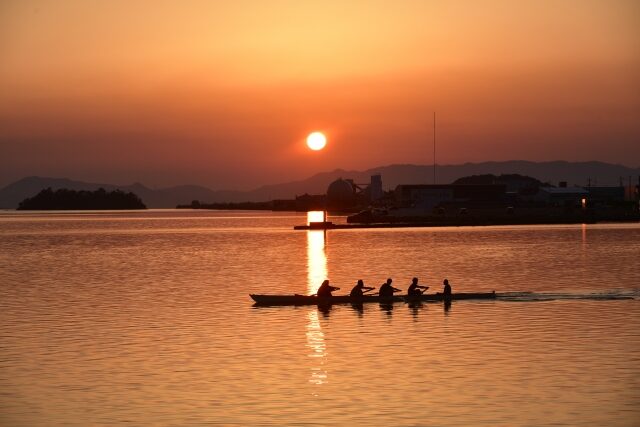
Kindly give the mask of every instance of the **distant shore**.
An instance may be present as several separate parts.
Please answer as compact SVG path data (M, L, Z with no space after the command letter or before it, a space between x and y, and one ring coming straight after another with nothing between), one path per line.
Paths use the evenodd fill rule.
M82 190L78 191L66 189L53 190L49 187L41 191L36 195L30 198L24 199L19 205L17 210L129 210L146 209L146 207L139 197L133 193L129 192L126 193L120 190L107 191L103 188L93 191L86 191Z

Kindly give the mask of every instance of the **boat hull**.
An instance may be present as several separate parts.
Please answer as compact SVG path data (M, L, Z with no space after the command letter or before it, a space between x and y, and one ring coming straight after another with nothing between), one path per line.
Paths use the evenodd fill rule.
M346 304L379 303L410 302L435 301L444 301L474 299L495 299L496 295L494 291L489 293L457 293L446 296L440 293L415 296L398 295L391 297L382 297L374 295L367 295L360 297L353 297L346 295L327 297L308 296L306 295L270 295L250 294L250 297L255 301L256 305L264 306L291 305L299 306L304 305L323 305Z

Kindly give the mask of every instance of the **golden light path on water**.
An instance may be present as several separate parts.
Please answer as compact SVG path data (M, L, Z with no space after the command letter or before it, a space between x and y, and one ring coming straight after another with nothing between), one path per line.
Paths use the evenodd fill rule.
M325 339L320 324L317 310L310 310L308 313L308 322L306 335L307 339L307 346L310 350L308 356L312 359L311 368L311 374L309 382L313 384L321 385L327 382L327 373L324 367L327 355ZM328 278L327 263L327 259L325 249L325 232L321 230L307 231L307 256L308 278L308 286L309 294L314 294L322 281ZM322 211L313 211L308 213L307 218L307 222L316 222L323 221L324 215Z
M327 265L327 259L325 249L325 232L322 230L307 231L307 254L308 276L308 288L309 294L314 294L322 281L328 278ZM323 221L323 211L312 211L307 213L307 222L319 222Z

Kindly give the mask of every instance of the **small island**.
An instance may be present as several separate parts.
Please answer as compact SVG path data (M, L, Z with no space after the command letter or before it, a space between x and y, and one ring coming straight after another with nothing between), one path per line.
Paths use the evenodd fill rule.
M50 187L41 191L33 197L23 200L19 205L17 210L123 210L146 209L145 205L142 201L136 194L129 192L126 193L120 190L116 190L108 192L103 188L94 191L59 189L54 191Z

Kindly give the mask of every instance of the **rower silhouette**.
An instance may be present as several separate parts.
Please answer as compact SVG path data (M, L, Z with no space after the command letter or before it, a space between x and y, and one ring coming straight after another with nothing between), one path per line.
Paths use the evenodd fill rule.
M446 300L447 299L451 299L452 291L452 289L447 279L444 279L443 284L443 294Z
M414 295L418 296L423 294L429 288L428 286L424 286L418 285L418 277L413 277L412 282L407 291L407 295L410 296L414 296Z
M386 282L382 285L380 286L379 291L379 295L382 297L392 297L394 292L400 292L401 290L396 288L391 285L393 279L389 278L388 278Z
M374 289L376 288L372 287L364 286L364 283L362 279L360 279L350 292L350 296L353 297L362 297L364 294L364 292L369 291Z
M332 292L336 290L339 290L340 288L332 286L329 284L329 280L324 280L320 287L318 289L316 293L316 295L320 298L328 298L332 296Z

